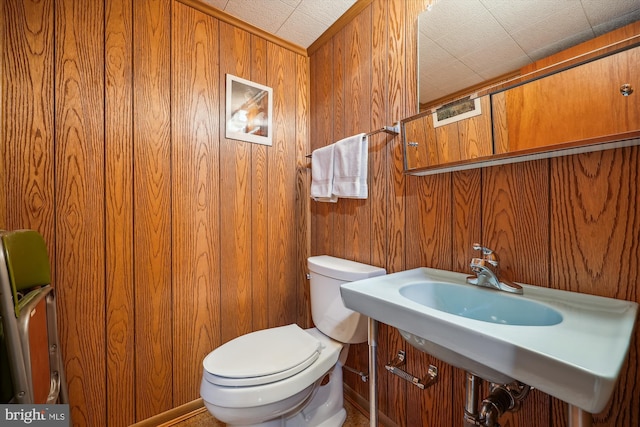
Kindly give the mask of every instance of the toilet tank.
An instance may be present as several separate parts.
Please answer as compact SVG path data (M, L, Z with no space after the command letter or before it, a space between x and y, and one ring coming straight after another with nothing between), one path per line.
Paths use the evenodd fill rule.
M367 341L367 317L362 315L347 308L343 304L340 292L340 284L386 274L385 269L369 265L330 256L323 255L308 258L308 266L310 273L310 295L312 318L316 328L326 335L342 343L361 343Z

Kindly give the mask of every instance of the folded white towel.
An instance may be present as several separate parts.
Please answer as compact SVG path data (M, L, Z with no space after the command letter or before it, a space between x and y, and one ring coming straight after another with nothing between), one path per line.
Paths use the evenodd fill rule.
M334 171L334 150L335 144L334 144L317 149L312 152L311 168L312 168L311 196L314 200L324 202L337 202L337 197L332 194Z
M368 163L368 139L365 133L361 133L341 140L335 143L334 160L333 195L340 197L347 198L366 199L368 195L367 175Z

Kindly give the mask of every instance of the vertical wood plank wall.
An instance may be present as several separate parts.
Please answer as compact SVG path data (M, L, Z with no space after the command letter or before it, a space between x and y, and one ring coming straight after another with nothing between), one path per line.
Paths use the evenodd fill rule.
M370 198L365 201L340 200L337 204L311 202L311 253L335 255L384 267L390 272L421 266L467 271L473 242L479 241L499 252L504 271L519 281L640 302L638 267L640 263L640 220L639 167L640 151L637 147L422 177L403 176L401 140L378 135L371 140L369 167ZM343 30L311 54L311 143L313 150L353 133L370 131L395 122L416 112L415 42L416 18L430 0L376 0L355 18ZM394 329L381 325L379 341L379 409L399 426L463 426L464 373L408 346ZM596 426L618 427L640 424L640 385L639 336L638 328L609 407L594 417ZM535 390L526 400L520 412L504 415L500 424L511 427L567 426L566 404ZM440 382L424 392L388 374L383 365L401 349L407 350L407 370L421 376L430 363L440 367ZM366 345L352 346L348 363L358 370L367 370ZM345 371L345 382L367 399L368 393L357 376ZM369 237L361 236L363 224L369 224Z
M59 323L74 426L125 426L198 398L203 356L222 343L248 331L292 323L310 327L307 283L303 269L309 252L309 174L304 156L309 153L309 62L308 58L172 0L5 0L0 4L0 106L0 229L34 228L43 234L48 244L58 297ZM274 88L273 147L224 139L225 73L231 73Z

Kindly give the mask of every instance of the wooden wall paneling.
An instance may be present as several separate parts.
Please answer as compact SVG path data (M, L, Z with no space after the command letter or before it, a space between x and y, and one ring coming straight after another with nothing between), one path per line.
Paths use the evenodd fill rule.
M482 188L482 244L494 250L499 258L501 273L504 278L545 287L549 287L550 246L549 165L548 159L483 169ZM549 396L535 389L529 396L519 412L506 414L501 420L507 420L515 425L540 426L548 426L550 422L550 401Z
M371 208L371 263L377 266L386 267L386 252L387 242L386 238L387 216L387 183L388 177L387 160L387 145L393 137L385 133L381 133L370 137L369 142L369 189ZM388 125L386 119L387 111L387 80L386 76L387 62L387 39L386 10L377 2L373 2L371 8L371 66L370 75L371 83L370 106L370 130L376 130Z
M172 38L172 244L173 345L175 349L173 358L174 406L181 405L199 397L198 391L202 375L201 363L205 356L220 344L220 266L219 131L219 99L221 95L218 67L218 20L179 3L175 3L173 11Z
M0 6L0 17L2 24L0 30L1 61L0 66L0 92L2 99L0 110L0 154L0 182L3 187L0 196L0 229L10 229L31 228L39 231L46 240L52 263L52 272L55 276L54 193L54 142L53 138L54 116L54 18L52 1L24 1L6 0Z
M361 66L368 63L372 48L371 39L371 6L361 12L345 29L345 60L344 132L345 136L369 132L371 121L371 66ZM345 208L345 247L347 256L351 259L368 264L371 262L371 200L368 193L367 200L355 199L344 199L339 201ZM371 181L369 176L367 163L367 182Z
M404 30L407 20L405 12L406 2L401 0L394 0L386 2L387 24L387 103L386 120L387 124L394 123L407 115L405 86L406 80L406 59L405 34ZM387 145L388 189L388 214L386 234L387 245L386 266L388 272L402 271L405 267L405 178L403 174L403 154L400 138L395 138ZM379 397L386 400L387 415L394 421L403 425L406 421L406 381L389 377L387 385L388 392ZM398 350L407 346L394 328L381 328L384 345L389 353L386 357L393 358ZM384 355L380 355L381 363L389 362ZM386 370L382 367L381 372L386 374Z
M452 194L453 200L453 215L454 219L452 232L453 250L452 270L460 272L470 272L469 264L472 258L478 255L473 249L473 244L481 242L482 196L482 188L481 183L482 177L481 168L457 172L453 174Z
M317 51L310 60L312 68L311 81L315 81L311 89L312 107L311 105L312 119L315 124L314 130L310 133L312 150L325 146L333 142L333 128L332 124L333 116L333 68L332 43L328 43ZM312 255L330 254L333 232L330 215L331 203L311 201L311 207L313 215L312 234Z
M134 2L134 146L134 252L135 288L136 418L141 420L169 409L173 408L173 348L172 321L171 255L172 251L171 230L171 158L170 99L171 83L170 38L171 2L167 0L143 0Z
M71 416L75 425L106 425L106 396L105 387L106 369L105 298L104 157L104 101L103 92L104 70L104 12L102 4L68 0L55 2L55 122L56 148L55 152L56 236L56 275L60 337L71 404Z
M251 143L225 138L225 97L220 96L220 104L220 198L221 207L220 212L222 225L221 230L221 313L222 343L252 330L251 273ZM220 21L220 88L225 87L227 73L250 80L251 65L250 34Z
M332 130L332 136L328 143L333 143L347 136L345 126L347 119L347 114L345 102L350 94L346 94L346 76L347 52L349 48L346 44L345 28L338 32L332 39L333 49L333 117L330 123ZM349 258L346 247L347 233L347 204L343 199L338 202L331 205L330 218L333 226L331 255L342 258Z
M106 278L106 320L107 350L106 407L109 426L128 426L135 422L135 410L134 293L133 244L133 83L132 57L133 39L132 0L107 0L105 4L105 147L105 175L106 243L105 248Z
M296 284L295 227L291 227L295 220L296 135L295 116L296 97L295 85L296 67L296 54L272 43L267 43L267 85L273 88L273 144L268 153L268 200L274 202L269 206L268 229L268 251L269 265L268 272L269 294L269 327L279 326L295 322L297 310L296 303Z
M252 327L255 331L269 327L269 307L268 258L268 224L270 209L273 203L269 203L268 192L268 184L269 170L268 155L270 148L261 144L251 144L251 237L252 299L253 311ZM251 81L261 84L266 85L268 69L267 56L267 41L252 34L251 39Z
M362 66L371 57L371 7L364 9L345 29L344 36L345 63L343 123L345 136L368 132L370 127L371 95L371 66ZM371 237L370 232L371 206L370 199L362 200L345 199L340 201L344 205L345 223L345 248L347 256L351 259L368 264L370 260Z
M310 135L310 80L309 59L297 54L296 59L296 147L295 152L296 160L295 171L296 195L295 204L296 234L294 238L296 247L295 253L296 259L295 267L296 271L297 315L296 323L303 328L312 327L310 307L310 293L309 282L306 277L307 269L307 260L311 252L311 234L310 187L311 171L308 166L310 162L305 156L311 152L309 139Z
M551 259L551 286L555 288L633 301L640 303L640 294L637 283L640 260L640 245L638 239L640 235L640 193L638 185L640 165L640 149L632 147L557 158L551 160L551 247L554 255ZM640 374L640 330L636 328L626 363L622 370L610 403L604 411L594 417L596 426L607 426L638 425L640 421L640 391L636 385ZM559 426L566 417L566 405L553 398L553 420Z
M426 177L407 177L406 214L406 226L413 236L406 243L406 268L414 268L423 266L446 269L452 269L452 231L453 226L452 185L452 174L440 174ZM437 385L424 391L409 385L407 389L407 398L406 421L407 425L439 425L444 421L449 421L452 416L452 407L441 403L452 401L452 382L440 381ZM424 377L431 363L438 367L440 378L452 378L454 372L452 367L406 344L407 357L406 369L414 375Z
M453 211L452 240L452 259L451 270L466 273L470 273L469 265L472 257L477 256L472 247L474 243L481 241L481 225L482 209L481 184L482 176L481 169L472 169L464 171L459 171L452 174L452 207ZM463 410L465 404L466 380L466 374L464 370L458 369L453 369L451 377L452 384L451 415L451 421L450 425L455 426L464 425Z

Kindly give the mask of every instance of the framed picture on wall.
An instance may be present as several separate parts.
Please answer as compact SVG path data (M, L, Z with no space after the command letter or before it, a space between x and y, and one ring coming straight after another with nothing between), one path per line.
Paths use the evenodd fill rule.
M272 145L272 121L273 111L272 88L229 74L226 74L226 138L267 145Z

